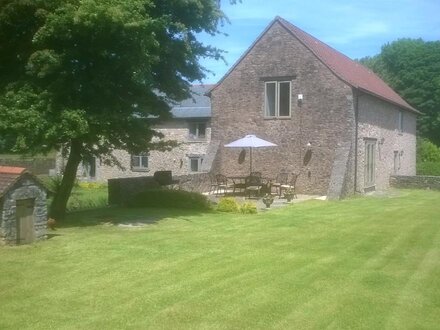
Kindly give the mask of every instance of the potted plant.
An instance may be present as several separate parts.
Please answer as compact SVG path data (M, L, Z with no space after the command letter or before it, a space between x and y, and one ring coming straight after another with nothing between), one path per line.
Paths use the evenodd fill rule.
M263 200L262 198L264 204L265 204L267 208L270 208L271 204L273 203L274 199L273 195L269 193L267 193L263 198Z
M287 189L284 193L284 198L286 198L287 202L291 202L295 194L293 190L291 188Z

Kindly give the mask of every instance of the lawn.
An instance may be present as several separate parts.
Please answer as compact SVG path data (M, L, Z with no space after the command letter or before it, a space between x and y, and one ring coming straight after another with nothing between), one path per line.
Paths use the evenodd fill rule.
M266 329L270 328L315 329L438 329L440 322L440 192L400 190L391 197L367 197L335 202L311 201L256 215L234 215L146 209L130 209L114 208L71 213L67 222L46 241L29 246L0 247L0 329L188 329ZM142 229L116 225L127 222L148 222Z

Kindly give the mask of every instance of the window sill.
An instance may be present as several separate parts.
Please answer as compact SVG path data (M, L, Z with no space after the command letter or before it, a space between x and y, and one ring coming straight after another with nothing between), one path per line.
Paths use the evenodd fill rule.
M148 172L151 170L147 168L131 168L131 171L134 172Z
M187 141L185 142L190 143L206 143L207 141L207 139L205 138L203 139L187 139Z
M292 118L291 116L281 117L266 117L266 116L262 118L265 120L291 120Z

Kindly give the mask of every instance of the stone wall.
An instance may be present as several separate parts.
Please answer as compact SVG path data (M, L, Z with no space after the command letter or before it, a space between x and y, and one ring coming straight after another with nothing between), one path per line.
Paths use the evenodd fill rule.
M392 175L390 178L390 186L397 188L406 188L425 189L429 189L440 190L440 176L408 176Z
M185 175L191 173L189 161L189 156L205 156L211 141L211 131L210 122L205 120L194 120L193 122L207 122L206 138L198 140L190 138L189 133L189 120L173 120L155 128L158 131L164 134L166 140L175 140L180 144L170 151L160 152L162 151L150 151L148 159L148 169L142 170L136 170L131 168L131 155L127 152L123 150L115 150L113 153L123 167L105 165L96 159L96 177L90 177L86 167L80 165L76 176L81 180L104 182L109 179L115 178L136 177L142 177L150 175L157 171L170 170L176 175ZM62 162L58 160L58 165L62 166ZM62 169L59 167L58 172Z
M279 147L253 149L253 167L255 171L261 171L265 177L275 178L280 171L299 173L297 184L299 193L327 194L336 151L338 144L354 141L354 114L352 89L333 74L316 56L277 22L256 42L253 47L211 93L212 119L212 139L219 141L220 147L213 168L213 172L228 175L245 175L249 173L249 149L224 148L223 145L249 134L254 134L263 139L276 143ZM291 116L287 118L265 118L264 113L264 104L265 82L273 77L289 77L291 84ZM298 103L298 93L303 95L302 103ZM306 147L310 141L311 147Z
M109 205L123 205L135 195L143 191L151 189L160 189L161 187L153 176L146 176L142 177L120 178L108 179L108 197ZM207 173L198 173L196 174L192 174L176 176L173 176L174 184L167 187L171 189L180 189L193 192L208 192L210 188L210 175Z
M376 177L376 181L375 190L383 190L389 188L390 175L416 175L416 115L408 111L402 110L398 107L367 94L360 94L358 101L359 116L358 133L358 151L357 188L358 192L364 192L365 146L365 139L374 139L376 142L376 167L375 171ZM399 111L403 112L403 130L399 131L398 127L399 119ZM398 152L396 172L394 172L394 152Z
M34 220L35 236L36 240L46 239L47 219L47 212L46 191L42 186L29 176L25 174L0 200L0 244L16 244L17 236L16 207L16 200L27 199L35 199L34 206Z

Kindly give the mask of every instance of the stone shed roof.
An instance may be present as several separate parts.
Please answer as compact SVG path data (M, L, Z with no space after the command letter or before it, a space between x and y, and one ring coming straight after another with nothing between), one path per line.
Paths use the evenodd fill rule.
M214 87L214 85L205 84L207 85L192 85L191 90L192 97L184 100L180 102L172 107L171 112L174 118L211 118L211 102L209 97L205 95L208 91Z
M5 166L0 166L0 198L25 174L30 176L43 187L46 188L39 180L27 171L26 168Z
M296 38L307 48L327 67L340 79L349 85L361 91L368 93L412 112L420 113L411 106L379 77L374 73L359 63L358 63L292 24L281 17L277 16L230 70L225 75L211 91L220 84L251 50L267 31L277 22L286 29L292 36Z

